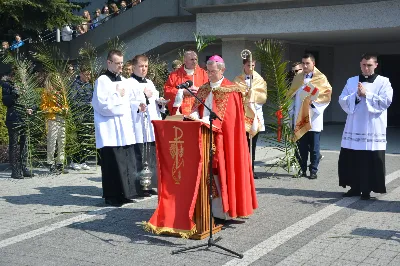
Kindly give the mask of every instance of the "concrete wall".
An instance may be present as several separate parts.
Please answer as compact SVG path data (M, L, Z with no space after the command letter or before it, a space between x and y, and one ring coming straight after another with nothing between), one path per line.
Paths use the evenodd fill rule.
M400 26L400 21L398 18L398 12L400 9L400 1L384 1L362 4L356 4L329 6L307 7L300 8L244 11L212 13L203 13L197 14L197 30L204 34L224 37L237 36L257 36L295 34L314 32L347 31L358 29L371 29L387 27L396 27ZM370 16L372 10L374 15ZM369 19L364 19L367 15Z

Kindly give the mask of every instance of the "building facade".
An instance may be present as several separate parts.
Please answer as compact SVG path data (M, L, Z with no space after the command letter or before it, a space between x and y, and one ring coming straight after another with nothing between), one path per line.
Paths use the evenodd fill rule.
M348 78L360 73L359 61L362 53L371 52L379 54L379 72L390 78L395 92L393 102L388 112L388 126L400 126L400 102L397 98L397 92L400 87L400 68L396 67L400 55L400 20L398 16L400 9L400 0L381 1L355 0L282 0L146 0L141 4L110 20L106 23L68 43L60 44L72 59L76 57L78 49L86 42L90 42L105 54L106 41L117 36L126 43L128 48L126 57L131 58L138 53L158 54L161 58L170 62L176 58L178 49L189 49L194 46L194 33L216 36L219 41L205 49L200 56L200 62L204 62L206 57L215 54L221 54L227 64L226 77L232 79L241 72L241 61L240 52L244 49L255 50L254 42L261 39L270 38L284 41L286 50L286 59L292 61L300 61L304 52L311 52L316 55L318 68L327 76L333 88L332 102L325 113L325 122L344 122L346 115L341 109L337 100Z

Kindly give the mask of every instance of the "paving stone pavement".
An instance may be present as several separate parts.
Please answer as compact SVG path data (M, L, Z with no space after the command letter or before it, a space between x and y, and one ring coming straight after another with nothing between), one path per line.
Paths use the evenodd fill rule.
M0 172L0 265L175 265L385 265L400 265L400 177L400 144L393 136L398 133L398 129L389 131L388 136L387 173L392 181L387 185L388 193L383 195L373 194L377 199L362 202L355 197L348 206L340 207L341 194L347 190L338 186L337 169L338 151L340 147L340 126L327 126L322 136L323 158L317 180L292 178L279 168L276 172L268 166L271 159L280 154L260 140L256 157L257 163L256 172L265 178L256 181L259 206L252 217L228 223L215 237L222 237L218 244L245 254L245 258L240 260L217 248L201 249L172 256L171 251L205 242L149 234L142 229L141 222L149 219L157 205L156 197L126 205L122 208L110 208L105 206L101 197L101 181L99 168L88 171L72 171L68 175L49 176L41 169L40 176L26 180L15 180L8 178L9 171ZM264 251L256 248L272 239L277 239L279 243L264 246ZM337 208L336 212L322 217L328 208ZM309 222L312 217L321 217L317 223ZM245 260L250 257L254 259L250 262Z

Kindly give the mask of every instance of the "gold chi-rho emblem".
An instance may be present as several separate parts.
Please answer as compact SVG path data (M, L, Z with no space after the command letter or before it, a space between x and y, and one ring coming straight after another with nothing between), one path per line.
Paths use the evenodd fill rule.
M170 145L170 153L174 161L173 163L172 172L172 177L175 182L175 184L180 184L181 176L181 169L184 165L183 154L184 156L184 150L183 146L184 142L185 141L181 140L183 136L183 132L181 128L177 127L174 126L175 133L173 141L169 141Z

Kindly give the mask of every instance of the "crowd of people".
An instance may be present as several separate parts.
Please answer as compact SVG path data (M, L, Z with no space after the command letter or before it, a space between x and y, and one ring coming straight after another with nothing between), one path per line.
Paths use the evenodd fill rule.
M145 0L130 0L132 1L125 0L120 1L109 4L111 5L106 5L101 8L97 8L94 12L92 17L87 9L83 11L82 17L84 21L82 24L74 26L66 25L61 29L61 37L62 41L71 41L75 35L76 37L96 28L103 23L107 22L110 19L143 2Z
M197 54L193 51L185 51L182 63L179 59L173 62L174 69L170 74L164 86L165 100L148 77L149 59L144 55L138 55L124 63L122 51L111 50L107 58L107 70L97 79L93 88L89 82L90 70L82 66L67 95L55 93L51 82L45 83L40 108L46 115L47 131L47 162L52 173L65 173L65 113L74 108L79 115L75 118L78 124L94 123L96 147L99 151L103 185L103 196L107 204L119 206L130 201L133 196L155 194L155 190L142 191L140 185L136 185L136 191L129 190L129 184L138 182L133 166L134 161L137 170L143 169L143 156L140 145L147 143L154 146L155 136L151 120L162 120L166 107L170 116L181 114L189 120L207 121L211 113L194 99L194 93L222 119L213 123L219 129L215 137L216 155L217 159L214 167L216 191L221 196L214 216L224 219L250 215L257 206L253 179L259 178L254 172L255 151L259 132L265 131L263 107L267 99L267 84L255 70L256 59L244 58L241 73L231 82L224 77L225 61L216 54L208 59L205 70L199 66ZM361 59L360 66L362 74L349 79L339 98L340 105L347 114L346 126L343 133L339 163L339 185L351 188L344 196L359 196L363 199L370 199L370 192L385 193L386 110L392 102L393 90L388 79L373 72L378 64L376 55L366 54ZM314 56L308 53L303 56L301 61L292 64L291 86L285 97L294 100L289 112L291 125L298 148L296 156L300 165L299 176L316 180L321 159L320 144L324 111L331 102L332 88L326 76L317 68ZM26 156L16 157L19 137L22 151L26 150L24 136L16 126L19 120L15 107L21 92L10 83L4 82L3 86L3 102L8 108L6 121L10 139L10 162L13 166L12 178L33 177L26 168ZM85 162L84 151L69 159L74 170L91 168ZM79 142L84 142L87 130L77 131ZM191 84L189 88L178 87L189 80ZM236 197L244 199L245 205L235 202ZM34 107L25 111L32 115ZM230 194L225 191L236 191L236 195ZM57 158L54 156L57 144ZM47 77L54 80L60 77Z
M10 47L10 45L8 41L2 41L1 52L3 53L9 50L13 51L18 49L26 43L24 42L19 34L15 34L14 36L14 40L12 42Z

